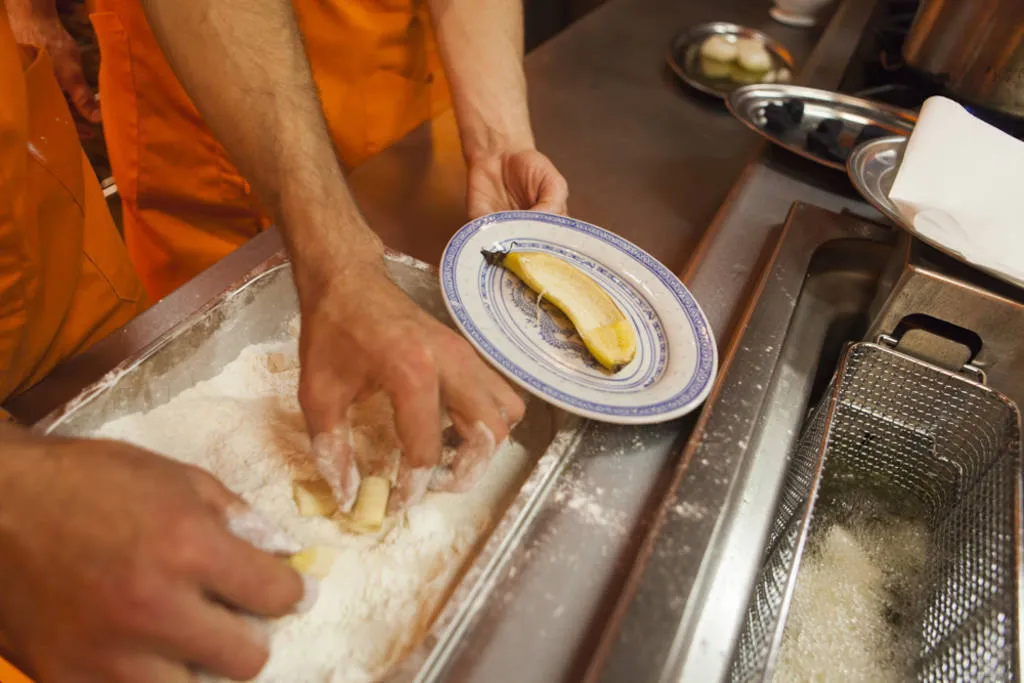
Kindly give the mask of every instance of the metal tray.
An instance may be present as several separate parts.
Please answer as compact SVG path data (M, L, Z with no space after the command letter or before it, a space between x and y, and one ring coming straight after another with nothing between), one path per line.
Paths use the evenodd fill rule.
M724 99L733 91L747 83L737 81L729 76L715 76L707 73L702 66L700 48L705 39L715 35L720 35L735 38L749 38L762 41L774 61L770 74L784 68L792 73L795 68L793 58L785 46L762 32L732 23L724 22L713 22L696 26L678 35L672 42L668 51L667 62L670 67L679 78L692 87L707 94Z
M873 125L887 130L896 135L910 135L917 117L913 112L871 101L824 90L783 84L762 84L748 86L735 90L727 99L728 108L741 122L775 144L806 158L837 170L846 171L846 165L818 155L807 150L806 135L816 129L820 122L827 119L841 119L847 127L843 137L855 138L864 126ZM800 125L779 135L766 129L764 110L768 104L784 102L791 99L798 99L804 102L804 114Z
M847 172L853 185L870 204L894 223L930 246L962 262L1003 281L1024 288L1024 282L1012 276L991 268L968 261L961 253L917 231L911 223L902 217L897 206L888 196L895 180L906 144L906 136L893 136L873 140L858 146L851 155L847 163Z
M289 263L281 255L275 256L211 301L208 305L135 356L128 359L33 427L41 433L60 435L87 435L108 421L127 414L157 407L198 382L213 377L249 344L287 338L289 321L299 311ZM533 465L521 474L521 486L507 492L505 507L495 515L493 527L454 581L428 604L429 619L424 620L424 630L388 674L390 681L433 680L443 670L459 639L471 629L481 611L488 606L499 575L508 568L512 551L526 534L547 498L576 454L585 422L555 409L534 398L529 400L526 416L516 429L516 437L533 457ZM390 254L388 260L389 273L396 283L431 314L450 325L434 269L405 255Z

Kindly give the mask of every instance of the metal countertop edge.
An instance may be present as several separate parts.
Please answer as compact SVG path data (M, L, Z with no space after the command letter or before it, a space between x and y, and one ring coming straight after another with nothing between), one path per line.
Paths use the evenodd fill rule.
M637 658L629 655L636 644L623 640L623 631L640 583L644 578L651 555L663 530L670 508L679 500L678 493L687 487L686 477L694 452L700 447L704 429L711 418L711 411L705 410L682 448L672 485L657 511L627 582L605 629L584 679L589 682L624 680L621 675L626 669L639 674L632 666ZM807 61L795 83L825 89L836 88L876 6L876 0L845 0L832 17L828 27ZM695 250L681 278L689 285L700 271L709 253L722 245L724 226L729 217L731 206L743 196L750 180L764 164L764 158L769 142L763 142L759 146ZM706 405L712 405L722 392L735 354L743 339L743 334L771 272L770 266L779 255L778 243L765 269L749 284L739 311L718 334L719 339L729 339L723 358L718 381ZM680 673L672 668L679 644L674 633L673 641L661 662L652 662L646 674L659 673L657 677L642 680L678 680L671 675ZM715 521L715 531L721 525L728 505L723 504ZM694 590L699 578L696 574L690 577L690 588ZM710 547L714 529L707 538ZM731 476L739 475L738 466Z

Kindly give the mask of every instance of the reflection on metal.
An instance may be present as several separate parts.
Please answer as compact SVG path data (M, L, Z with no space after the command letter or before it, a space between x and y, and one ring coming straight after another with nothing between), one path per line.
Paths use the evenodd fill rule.
M104 198L108 199L118 194L118 189L113 177L108 177L101 182L101 186Z

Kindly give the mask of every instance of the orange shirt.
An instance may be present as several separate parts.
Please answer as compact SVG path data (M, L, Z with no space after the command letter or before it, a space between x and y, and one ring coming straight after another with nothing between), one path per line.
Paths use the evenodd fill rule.
M270 222L246 183L214 138L173 74L149 28L138 0L93 0L96 11L91 16L101 48L100 89L104 128L112 168L123 202L124 231L128 249L148 292L154 298L162 297L264 229ZM347 168L354 167L450 106L448 91L425 0L294 0L294 5L323 109L338 155Z
M144 294L109 214L97 180L81 148L68 107L52 73L51 61L45 52L15 45L3 4L0 0L0 115L0 400L40 380L57 362L81 350L129 320L144 304Z

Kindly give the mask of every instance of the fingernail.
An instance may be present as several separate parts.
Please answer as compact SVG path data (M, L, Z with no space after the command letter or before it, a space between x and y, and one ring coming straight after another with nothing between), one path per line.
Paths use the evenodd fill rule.
M249 624L251 632L254 642L263 648L269 649L271 638L269 625L266 620L258 617L248 617L247 620Z
M333 491L341 512L350 512L358 494L361 478L357 464L351 457L352 447L352 434L347 424L342 424L331 431L319 434L312 440L312 448L318 469Z
M399 473L396 489L398 495L394 496L388 508L391 513L416 504L422 500L426 493L434 473L434 468L430 467L420 468L407 468L402 469Z
M452 490L459 492L469 491L485 474L496 451L495 437L483 422L478 421L474 425L470 443L466 444L453 469L455 480Z
M303 589L303 595L294 608L295 614L304 614L312 610L319 596L319 591L320 581L315 577L304 574L302 575Z
M227 512L227 529L235 536L253 545L264 552L282 555L290 555L298 552L302 549L301 545L255 508L238 506L229 508Z

